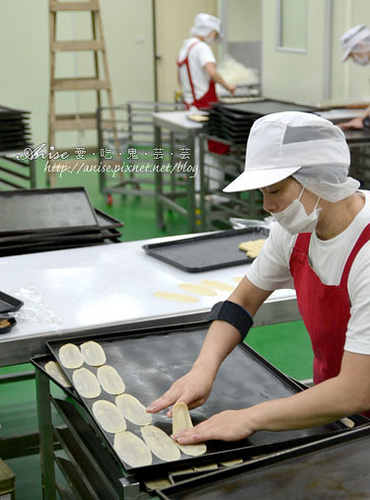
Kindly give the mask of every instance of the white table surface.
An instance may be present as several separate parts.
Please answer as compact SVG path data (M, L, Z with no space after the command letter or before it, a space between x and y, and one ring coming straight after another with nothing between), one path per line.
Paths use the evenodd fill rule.
M227 298L230 292L218 292L216 296L198 296L199 303L180 303L157 298L152 294L159 291L186 293L177 286L181 283L200 283L203 279L217 280L236 286L235 277L244 275L248 264L199 273L189 273L176 268L146 254L142 248L143 244L163 241L167 239L155 239L49 252L0 258L1 291L20 298L26 303L19 313L16 326L9 333L0 335L0 349L10 342L24 340L29 342L31 338L56 336L102 326L115 325L165 317L169 318L184 315L209 311L214 303ZM291 290L276 291L269 299L269 303L278 304L277 321L296 318L295 292ZM260 323L271 323L271 318L263 320L263 311L260 311L262 319ZM288 303L288 310L284 312L280 306ZM0 354L0 365L6 363Z

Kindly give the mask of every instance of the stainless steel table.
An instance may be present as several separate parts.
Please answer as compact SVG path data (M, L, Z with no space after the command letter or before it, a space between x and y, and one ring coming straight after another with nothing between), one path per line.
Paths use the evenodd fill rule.
M20 296L25 303L19 314L16 325L11 332L0 336L0 367L28 362L31 356L46 353L45 342L49 339L67 335L97 327L105 329L126 323L137 322L141 325L164 318L169 319L179 316L204 319L215 302L226 299L230 292L220 291L217 296L209 297L201 296L198 303L181 303L164 300L153 296L155 291L181 292L179 284L185 282L199 284L202 279L217 280L236 286L234 278L244 275L249 264L193 274L177 269L146 254L142 248L143 244L176 239L180 237L172 237L152 240L138 241L8 257L0 258L1 290L12 295ZM255 317L255 326L300 319L294 290L281 290L273 293Z

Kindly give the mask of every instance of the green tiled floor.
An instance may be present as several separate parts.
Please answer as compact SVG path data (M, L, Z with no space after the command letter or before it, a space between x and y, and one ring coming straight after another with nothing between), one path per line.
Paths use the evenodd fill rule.
M139 197L114 195L112 205L108 206L106 202L106 196L99 192L99 182L98 175L93 173L84 174L66 174L57 180L57 187L83 185L87 190L93 205L119 219L125 223L122 240L126 241L151 238L168 235L181 234L186 233L186 223L182 216L174 213L166 215L166 231L156 229L155 218L155 206L154 197ZM271 326L253 328L248 337L248 343L281 370L291 376L301 380L312 378L312 356L308 336L301 321ZM2 425L0 432L0 437L16 434L22 434L36 430L37 418L34 381L0 384L0 421ZM16 500L41 500L40 468L38 456L10 460L6 462L15 472L17 485ZM44 187L43 166L40 162L37 166L38 187ZM19 367L0 368L0 374L19 370ZM30 364L22 368L32 369ZM246 374L246 385L248 382L248 374Z

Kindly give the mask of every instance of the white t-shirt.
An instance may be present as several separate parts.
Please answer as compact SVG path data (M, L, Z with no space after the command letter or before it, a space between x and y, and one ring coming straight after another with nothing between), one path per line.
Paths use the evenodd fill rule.
M360 191L365 198L365 204L347 229L337 236L329 240L321 240L313 233L310 241L309 254L310 264L322 282L327 285L339 285L345 264L354 245L363 230L370 222L370 191ZM346 338L344 349L353 353L370 354L370 242L367 242L358 253L352 265L348 279L348 291L351 304L350 319L347 327ZM272 291L280 288L294 288L293 281L289 268L290 258L297 236L292 236L276 222L272 227L268 238L259 256L253 263L245 275L255 285L264 290Z
M208 62L216 63L216 60L212 51L209 45L195 37L190 38L185 40L180 50L178 59L179 63L185 59L190 46L196 42L197 42L195 46L191 48L189 55L189 66L196 97L198 99L205 95L208 90L210 81L210 77L204 67ZM180 78L184 99L187 104L191 105L194 101L186 66L185 64L180 67Z

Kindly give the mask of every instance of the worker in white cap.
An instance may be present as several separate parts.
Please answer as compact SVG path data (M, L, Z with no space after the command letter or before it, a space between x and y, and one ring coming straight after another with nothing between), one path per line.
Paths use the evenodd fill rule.
M198 109L209 108L211 103L217 102L217 96L215 87L215 83L219 83L227 90L233 94L236 90L236 86L226 82L217 70L217 65L215 57L209 44L214 41L220 40L223 35L221 29L221 22L217 17L204 13L199 13L195 18L193 26L190 33L191 36L185 40L180 50L177 64L179 68L179 77L183 93L184 102L188 108L193 107Z
M288 397L263 401L245 408L218 413L189 430L180 431L173 437L180 445L216 439L231 441L246 438L257 431L281 431L320 426L357 413L370 414L370 191L359 191L359 182L348 176L350 154L343 132L329 121L310 113L285 112L266 115L253 123L247 146L245 170L224 191L233 192L260 189L263 195L264 209L275 217L269 236L259 255L247 270L246 275L228 299L214 306L209 317L212 322L199 355L191 370L173 384L165 394L150 405L147 411L155 413L181 400L193 409L206 401L223 360L244 338L253 323L253 316L275 289L295 288L299 310L311 339L314 356L313 374L314 386Z
M363 24L361 25L357 25L348 30L341 38L341 41L343 49L343 53L342 62L349 60L347 59L352 59L354 63L363 66L367 66L370 62L370 28ZM339 125L343 130L354 129L362 129L366 126L369 127L370 123L369 119L370 115L370 105L362 115Z

